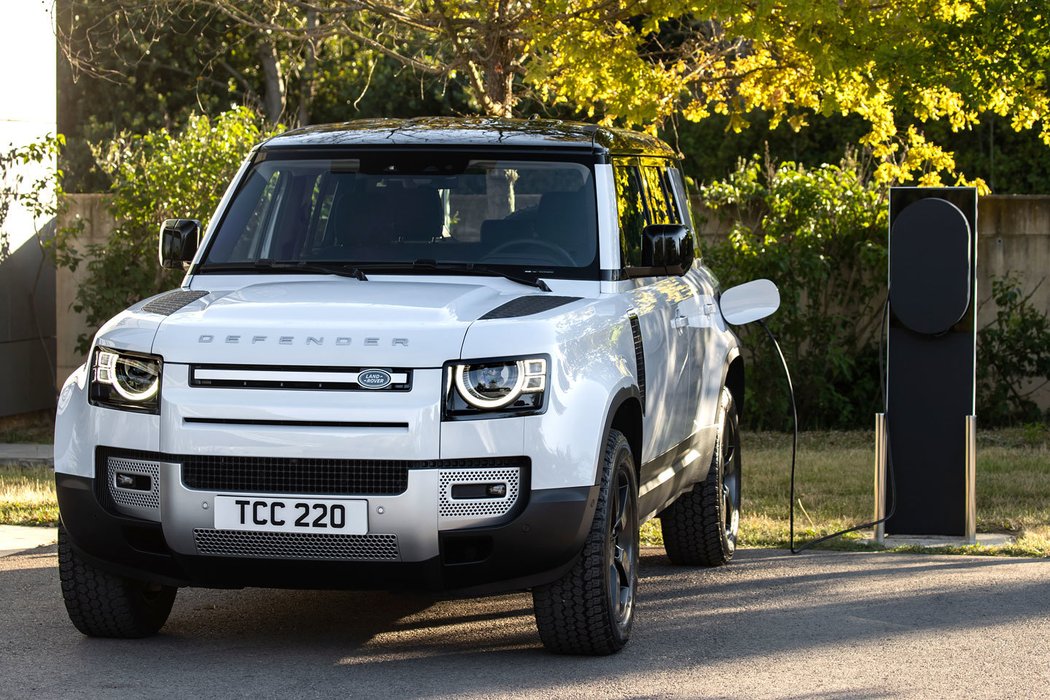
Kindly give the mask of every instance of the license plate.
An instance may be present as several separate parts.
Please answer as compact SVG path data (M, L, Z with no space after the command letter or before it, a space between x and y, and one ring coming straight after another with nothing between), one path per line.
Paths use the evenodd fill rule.
M281 532L301 532L362 535L368 532L367 500L281 498L266 498L217 496L215 500L214 522L217 529Z

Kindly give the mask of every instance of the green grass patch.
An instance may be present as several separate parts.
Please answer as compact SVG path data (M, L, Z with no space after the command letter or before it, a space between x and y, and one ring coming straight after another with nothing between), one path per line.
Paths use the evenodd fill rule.
M1045 429L1024 428L978 433L977 499L979 532L1008 532L1016 538L1012 544L994 547L978 546L939 548L936 552L1049 557L1050 553L1050 435ZM873 498L874 438L870 431L848 432L811 432L800 435L796 488L796 542L800 543L872 519ZM740 545L746 547L787 547L790 453L791 435L768 433L745 433L743 437L743 474L744 498ZM52 469L44 466L0 467L0 524L56 525L58 518ZM829 549L875 549L862 541L868 534L853 533L820 546ZM654 520L642 527L642 545L663 546L659 522Z
M939 548L933 551L953 553L1050 557L1050 436L1043 426L1028 427L979 433L977 479L978 532L1009 533L1016 538L1010 545ZM874 432L848 432L811 432L800 435L796 475L796 545L873 519ZM743 510L739 543L743 547L787 547L789 542L788 515L791 435L772 433L744 433L743 438ZM826 549L879 549L863 542L869 533L853 533L819 546ZM654 521L642 527L643 545L662 546L659 523Z
M58 509L55 492L54 477L52 469L46 466L0 466L0 524L11 525L58 525Z
M49 444L53 441L55 412L52 408L46 410L9 416L0 417L0 444L12 443L33 444Z

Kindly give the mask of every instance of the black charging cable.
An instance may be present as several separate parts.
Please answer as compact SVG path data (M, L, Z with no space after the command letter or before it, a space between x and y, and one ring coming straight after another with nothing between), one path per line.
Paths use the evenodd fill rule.
M887 442L888 476L891 496L891 506L888 514L878 520L853 526L831 534L820 537L796 547L794 527L796 464L799 427L796 400L789 368L779 343L764 321L759 319L758 323L770 339L781 361L787 382L791 405L793 425L790 475L789 543L791 554L797 554L816 545L852 532L877 526L892 517L895 511L896 503L895 482L892 461ZM887 330L888 298L883 308L882 325L879 338L879 360L880 382L884 411L887 403L885 389L886 384L885 367L883 361L884 336Z

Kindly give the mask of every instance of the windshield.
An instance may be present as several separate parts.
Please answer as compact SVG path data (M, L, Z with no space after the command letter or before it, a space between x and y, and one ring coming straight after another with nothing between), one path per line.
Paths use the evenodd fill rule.
M434 272L444 266L475 266L534 276L592 279L597 277L596 197L591 168L579 162L517 158L510 160L471 158L463 153L362 155L356 158L294 159L267 159L255 164L240 187L209 246L198 272L217 272L240 268L260 270L275 262L307 263L316 268L349 265L374 270Z

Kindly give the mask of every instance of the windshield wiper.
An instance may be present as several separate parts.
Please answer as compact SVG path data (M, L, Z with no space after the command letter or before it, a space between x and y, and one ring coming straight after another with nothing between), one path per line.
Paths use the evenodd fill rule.
M459 274L493 276L499 276L517 283L537 288L545 292L553 291L542 279L517 274L495 267L477 263L464 263L438 262L432 259L418 259L410 263L366 263L358 266L359 269L376 270L387 270L393 272L400 270L410 270L425 269Z
M330 274L338 276L355 278L361 281L367 281L367 277L358 267L344 264L325 265L303 261L275 261L268 259L261 259L253 262L203 265L199 271L204 272L283 271L317 274Z

